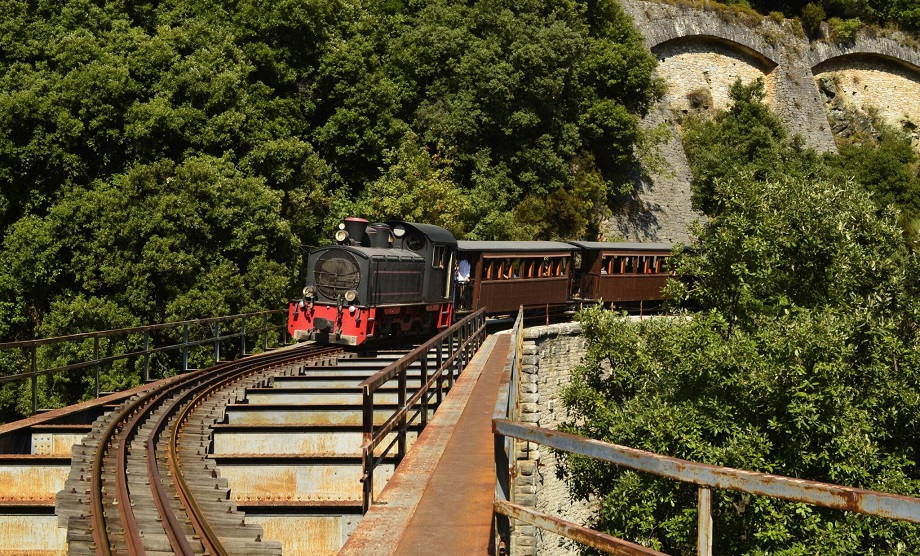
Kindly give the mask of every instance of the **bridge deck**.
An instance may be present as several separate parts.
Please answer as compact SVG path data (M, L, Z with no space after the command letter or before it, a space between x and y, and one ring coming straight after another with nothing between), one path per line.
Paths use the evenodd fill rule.
M502 334L490 336L459 379L454 389L423 432L384 490L344 546L339 556L427 555L448 556L484 555L488 553L492 526L492 502L495 490L493 446L491 419L502 373L508 359L511 335Z

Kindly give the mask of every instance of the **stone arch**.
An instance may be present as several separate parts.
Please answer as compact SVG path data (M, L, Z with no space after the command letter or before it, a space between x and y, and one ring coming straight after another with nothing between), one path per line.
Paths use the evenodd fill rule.
M723 36L703 35L678 36L655 44L651 50L659 61L657 73L668 85L667 102L672 111L687 113L694 111L721 110L730 107L729 88L739 77L744 83L763 77L766 87L766 104L774 105L777 62L761 50L756 50L745 44L733 41Z
M831 51L812 67L812 72L827 108L831 122L835 122L835 131L840 132L845 114L872 114L884 122L911 135L916 145L920 146L920 66L913 60L892 54L890 50L872 49L849 49L843 52Z
M720 43L727 48L737 50L762 61L764 65L775 67L778 63L779 56L776 48L764 42L762 37L740 26L729 24L717 19L707 16L690 18L685 17L650 22L648 26L642 29L646 37L646 44L653 52L662 45L677 40L691 39L697 37L716 43Z

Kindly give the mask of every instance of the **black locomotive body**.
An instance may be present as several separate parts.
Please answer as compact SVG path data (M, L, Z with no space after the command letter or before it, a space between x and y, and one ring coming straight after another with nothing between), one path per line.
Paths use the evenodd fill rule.
M427 333L448 326L452 320L451 287L451 272L456 252L456 241L451 233L438 226L400 222L370 225L365 219L350 218L335 234L338 244L314 249L307 257L308 276L302 299L291 303L289 310L289 330L294 339L315 339L323 342L358 345L370 340L414 333Z

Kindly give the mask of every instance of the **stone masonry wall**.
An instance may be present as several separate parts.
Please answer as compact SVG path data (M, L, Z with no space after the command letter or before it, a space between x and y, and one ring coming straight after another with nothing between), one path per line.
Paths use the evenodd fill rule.
M584 348L584 342L579 324L569 323L526 329L524 335L523 362L520 377L519 420L555 430L566 417L560 401L563 388L570 382L571 371L580 363ZM573 503L563 482L556 477L556 458L552 453L536 444L517 442L515 448L515 462L516 472L512 489L515 503L534 508L539 511L581 524L586 524L592 509L584 503ZM510 556L560 556L577 554L564 539L533 527L517 525L512 533Z
M827 111L840 109L839 101L833 105L819 92L818 79L833 78L846 93L846 102L858 111L876 113L883 121L913 135L920 149L920 50L909 45L912 41L893 32L862 32L852 41L837 43L824 39L811 41L789 20L778 22L768 17L749 22L714 9L699 9L648 0L618 0L646 38L646 45L659 61L658 74L668 86L668 93L644 121L645 126L665 125L673 137L660 151L669 167L646 178L637 178L635 194L624 202L607 224L609 236L620 235L631 241L689 241L688 224L700 215L690 209L690 170L678 135L681 117L692 112L705 114L728 106L727 88L737 77L746 83L761 76L765 80L768 103L790 132L802 136L806 144L821 152L837 150Z

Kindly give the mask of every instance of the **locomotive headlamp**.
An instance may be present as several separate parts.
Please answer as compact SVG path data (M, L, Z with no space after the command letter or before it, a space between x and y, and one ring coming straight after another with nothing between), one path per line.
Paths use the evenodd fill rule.
M307 285L303 290L303 296L306 298L313 298L315 294L313 286Z
M350 303L354 301L357 297L357 292L354 290L349 290L345 292L344 297L346 301Z
M402 225L396 225L393 229L393 235L398 238L402 238L406 233L406 228Z
M335 240L339 243L344 243L348 238L348 234L346 230L342 229L335 231Z
M338 229L341 230L345 230L346 228L345 223L343 222L338 224Z

